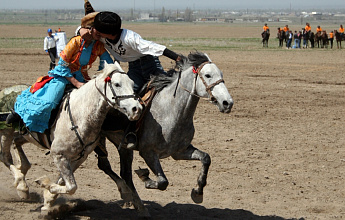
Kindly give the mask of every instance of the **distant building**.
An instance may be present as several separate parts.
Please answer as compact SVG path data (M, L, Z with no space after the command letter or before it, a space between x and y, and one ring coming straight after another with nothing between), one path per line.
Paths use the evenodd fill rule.
M322 13L320 12L313 12L311 13L314 19L317 20L321 20L322 18Z

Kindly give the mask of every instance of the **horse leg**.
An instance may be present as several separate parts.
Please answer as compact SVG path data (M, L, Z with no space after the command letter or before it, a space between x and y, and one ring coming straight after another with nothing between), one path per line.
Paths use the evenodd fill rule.
M111 178L116 184L123 200L127 202L132 201L133 198L131 189L127 186L125 181L118 176L112 169L112 168L108 159L108 154L105 147L105 137L101 136L99 144L94 150L94 151L97 155L98 163L98 168L101 170Z
M14 152L18 162L19 162L19 165L15 168L19 169L15 171L12 168L13 172L17 172L17 176L15 178L15 185L17 190L17 194L18 194L20 198L25 199L29 198L29 188L26 182L25 178L28 171L31 167L31 165L24 152L21 144L18 144L15 140L15 148L14 146L15 151ZM20 173L17 171L20 170Z
M178 152L177 154L172 155L173 159L178 160L200 160L202 164L201 172L200 173L197 180L198 185L198 189L193 188L191 195L192 198L195 203L202 203L203 201L203 188L206 186L207 182L207 176L210 164L211 164L211 160L210 156L206 153L199 150L192 145L190 144L186 150L186 151L182 152Z
M116 184L121 195L121 198L125 201L132 201L133 205L138 212L138 216L146 218L151 217L147 209L144 205L137 192L134 186L132 179L132 171L133 151L122 148L118 151L120 156L121 172L122 180L112 169L108 159L108 154L105 147L105 138L102 136L100 140L100 144L93 150L97 153L98 163L98 167L108 175ZM116 146L114 141L110 140L112 139L108 135L108 139Z
M155 175L157 179L157 181L155 181L149 178L149 172L147 169L143 169L135 170L136 173L143 182L145 182L145 188L150 189L154 189L165 190L167 187L169 183L164 173L160 163L158 155L156 153L149 151L151 152L139 152L141 156L145 161L146 163Z
M1 138L1 146L0 159L11 172L14 178L14 185L16 188L18 196L22 199L29 199L29 189L27 184L25 180L25 176L30 167L31 166L24 153L21 146L23 143L16 141L15 142L16 145L14 153L17 160L19 164L16 166L14 165L13 158L11 152L12 141L17 139L15 137L16 134L13 129L5 129L0 131L1 133L0 140Z
M77 188L76 182L73 173L73 171L68 159L62 155L53 155L54 161L60 173L61 178L63 178L58 181L65 183L63 185L58 183L52 183L48 177L46 176L41 177L34 182L38 183L41 187L48 189L52 194L74 194Z
M41 211L48 211L52 206L57 198L59 194L70 194L70 195L74 194L77 189L77 185L74 177L73 172L80 164L86 160L87 156L82 157L76 162L72 165L66 157L62 155L58 154L52 154L54 162L58 169L60 173L60 177L57 183L52 183L50 179L45 175L34 181L42 187L45 188L44 193L44 205L41 209Z
M118 150L120 157L120 165L121 169L120 174L121 176L125 181L127 185L131 190L132 191L133 203L134 207L138 210L138 216L141 217L150 217L149 211L148 210L144 205L136 190L136 189L133 183L132 176L132 168L133 156L133 152L134 151L122 148Z
M0 130L0 142L1 146L0 157L0 161L4 163L5 167L6 166L9 170L11 165L15 165L13 163L13 159L11 153L11 147L14 136L14 130L9 128L10 129L6 129Z

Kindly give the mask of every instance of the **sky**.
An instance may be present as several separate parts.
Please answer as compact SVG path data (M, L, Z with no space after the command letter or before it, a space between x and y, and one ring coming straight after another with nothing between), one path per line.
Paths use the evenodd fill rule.
M307 10L318 9L345 9L345 0L266 0L90 0L91 3L96 10L111 10L113 11L117 9L124 10L122 9L149 10L159 10L163 8L168 9L184 9L188 8L194 10L203 9L224 9L228 10L251 9L291 9L303 9ZM0 0L0 10L3 9L83 9L84 0Z

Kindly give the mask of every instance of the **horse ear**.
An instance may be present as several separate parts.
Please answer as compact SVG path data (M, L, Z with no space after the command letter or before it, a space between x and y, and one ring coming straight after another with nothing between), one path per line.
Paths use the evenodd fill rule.
M124 72L124 71L120 65L118 61L116 61L114 62L115 68L115 69L119 71L120 72Z
M108 64L105 60L104 63L103 76L101 77L105 78L109 76L112 72L116 71L120 72L124 72L124 71L121 67L119 63L120 62L115 61L114 64Z
M101 75L102 75L102 78L107 78L105 77L109 76L109 74L113 71L110 70L111 66L112 65L108 64L105 60L104 62L103 60L104 64L103 67L104 65L103 71Z
M210 62L212 62L212 61L209 56L205 53L204 53L206 57L207 57Z

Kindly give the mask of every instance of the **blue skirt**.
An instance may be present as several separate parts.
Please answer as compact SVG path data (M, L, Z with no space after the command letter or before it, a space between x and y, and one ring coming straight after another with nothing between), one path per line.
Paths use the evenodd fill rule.
M14 108L15 112L19 114L23 120L28 129L31 131L43 133L47 128L48 130L49 120L51 115L51 111L56 108L61 100L64 93L64 89L69 82L63 77L54 78L46 84L41 89L37 90L34 94L30 92L30 88L24 91L17 97L16 102Z

